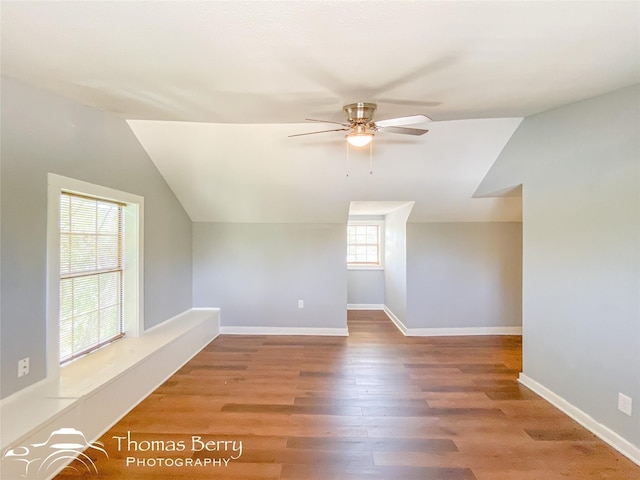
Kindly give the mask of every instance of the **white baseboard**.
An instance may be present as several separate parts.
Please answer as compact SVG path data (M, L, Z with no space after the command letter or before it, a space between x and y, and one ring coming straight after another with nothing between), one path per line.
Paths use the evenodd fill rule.
M407 332L407 328L390 309L385 305L384 304L383 309L384 311L400 331L403 335L408 336Z
M408 336L470 336L493 335L522 335L522 327L472 327L450 328L412 328L406 327L388 307L385 304L382 308L403 335Z
M139 337L123 339L61 369L60 379L43 382L40 388L26 389L4 399L0 407L0 414L3 419L1 427L1 450L45 442L51 433L61 428L74 428L81 431L90 443L96 440L215 338L219 335L219 309L198 310L192 309L166 321ZM20 478L24 473L24 463L3 456L0 465L1 478ZM53 478L55 473L46 477Z
M475 336L498 335L522 335L522 327L463 327L459 328L408 328L406 335L409 336Z
M382 304L348 304L347 306L347 310L384 310L384 305Z
M221 334L238 335L298 335L303 336L307 335L316 336L348 336L348 328L326 328L304 327L265 327L243 326L223 326L219 328Z
M640 466L640 448L625 439L604 425L598 422L586 413L523 373L520 373L518 381L523 385L530 389L577 422L622 454Z

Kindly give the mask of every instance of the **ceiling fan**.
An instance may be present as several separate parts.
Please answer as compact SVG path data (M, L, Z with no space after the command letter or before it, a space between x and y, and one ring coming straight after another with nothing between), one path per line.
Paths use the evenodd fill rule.
M373 103L352 103L342 107L348 119L346 123L323 120L311 119L305 119L308 121L341 125L342 128L333 129L307 133L289 135L289 137L293 137L339 131L345 131L349 132L346 136L348 143L357 147L368 145L372 140L376 132L381 131L410 135L423 135L429 130L405 127L405 125L412 125L432 121L429 117L421 114L404 117L393 118L374 122L373 117L377 105Z

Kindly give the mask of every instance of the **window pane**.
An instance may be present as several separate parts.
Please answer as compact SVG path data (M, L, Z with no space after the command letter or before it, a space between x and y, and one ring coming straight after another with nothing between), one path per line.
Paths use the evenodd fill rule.
M61 319L60 326L60 358L63 359L70 358L73 353L73 319L71 318Z
M110 236L102 235L97 237L97 252L99 252L96 261L98 270L118 268L119 258L119 238L115 235Z
M95 236L89 235L82 235L72 234L70 237L70 249L69 256L70 260L69 269L69 273L90 271L96 269L97 245L96 246Z
M99 307L99 278L96 276L87 276L73 279L74 296L74 315L76 316L97 310Z
M119 229L120 208L118 205L99 203L97 205L98 212L97 213L98 216L97 233L102 234L118 235Z
M74 320L74 324L73 347L75 352L80 352L98 344L99 332L99 317L98 312L92 312L90 313L78 316Z
M60 264L61 274L65 274L70 272L70 263L71 259L70 246L71 241L69 235L65 234L61 234L60 241Z
M120 296L121 290L120 272L113 272L100 275L100 304L102 308L109 306L118 305L121 301Z
M70 197L66 195L62 195L60 201L60 233L68 233L70 230Z
M74 196L71 199L71 216L70 227L74 232L81 233L94 233L96 229L96 201Z
M73 288L73 279L62 279L60 285L61 292L60 299L60 319L71 319L73 315L73 294L72 296Z
M100 313L100 341L103 342L114 336L119 334L120 328L120 322L119 307L115 305L101 310Z

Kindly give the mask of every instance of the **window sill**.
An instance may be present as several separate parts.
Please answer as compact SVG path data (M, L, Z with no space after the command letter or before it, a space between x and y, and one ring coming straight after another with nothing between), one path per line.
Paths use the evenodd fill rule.
M361 265L363 266L348 265L346 270L384 270L384 266L367 266Z

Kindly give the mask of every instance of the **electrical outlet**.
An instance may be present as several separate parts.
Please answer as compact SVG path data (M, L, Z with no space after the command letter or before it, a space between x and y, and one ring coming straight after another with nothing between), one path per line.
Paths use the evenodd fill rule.
M627 415L631 416L632 414L632 398L629 397L621 393L619 393L618 400L618 408L619 410Z
M18 361L18 377L26 376L29 372L29 357L27 357Z
M298 308L300 308L300 309L304 308L304 301L302 300L298 300Z

